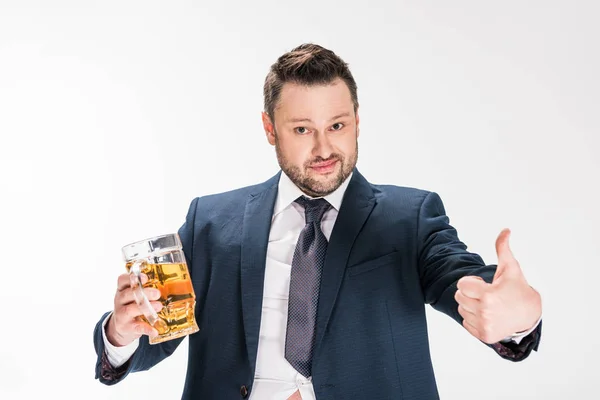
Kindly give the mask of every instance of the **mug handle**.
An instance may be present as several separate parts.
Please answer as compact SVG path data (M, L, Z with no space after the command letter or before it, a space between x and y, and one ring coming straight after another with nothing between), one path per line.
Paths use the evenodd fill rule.
M134 297L136 303L151 326L154 326L159 319L157 314L146 295L144 294L141 279L141 266L146 264L146 260L139 260L134 262L130 269L129 278L130 276L130 284Z

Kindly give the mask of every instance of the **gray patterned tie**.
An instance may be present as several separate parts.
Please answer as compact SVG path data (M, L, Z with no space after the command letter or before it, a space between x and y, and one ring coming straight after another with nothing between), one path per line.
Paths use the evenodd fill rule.
M285 357L295 369L305 377L311 377L311 370L320 280L328 242L320 227L321 220L324 214L331 206L324 198L311 200L303 196L295 201L304 207L306 224L300 234L292 260L285 351Z

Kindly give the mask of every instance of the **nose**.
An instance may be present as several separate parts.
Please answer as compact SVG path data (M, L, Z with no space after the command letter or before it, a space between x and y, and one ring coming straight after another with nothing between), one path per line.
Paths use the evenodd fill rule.
M322 131L313 136L314 142L313 155L320 158L324 159L328 159L332 155L333 151L333 147L330 141L330 139L326 133Z

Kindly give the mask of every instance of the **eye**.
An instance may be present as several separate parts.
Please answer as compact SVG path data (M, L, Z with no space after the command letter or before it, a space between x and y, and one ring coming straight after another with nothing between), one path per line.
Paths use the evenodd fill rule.
M294 128L294 131L299 134L303 135L309 132L305 127L296 127L298 128Z
M336 130L341 130L344 126L344 124L340 123L334 123L336 124L332 125L332 129L338 131Z

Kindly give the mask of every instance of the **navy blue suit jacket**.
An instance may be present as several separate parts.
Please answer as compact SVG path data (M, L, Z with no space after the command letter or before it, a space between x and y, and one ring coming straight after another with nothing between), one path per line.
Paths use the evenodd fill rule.
M344 197L329 243L321 283L312 371L316 399L385 399L430 400L438 399L428 340L425 305L429 304L462 324L454 298L457 280L466 275L478 275L491 282L496 265L486 265L478 255L468 251L449 222L440 197L434 192L387 185L371 185L356 169ZM187 374L182 399L223 400L245 398L252 389L258 346L267 244L279 178L278 174L264 183L225 193L197 198L192 201L185 222L179 231L197 298L196 317L201 331L190 336ZM101 319L95 327L94 339L97 355L96 378L106 384L116 384L131 372L147 370L174 352L181 339L150 346L146 336L141 338L139 347L131 359L121 368L113 369L106 360L101 331ZM523 360L538 346L541 336L541 326L519 344L490 345L501 357L515 361Z

